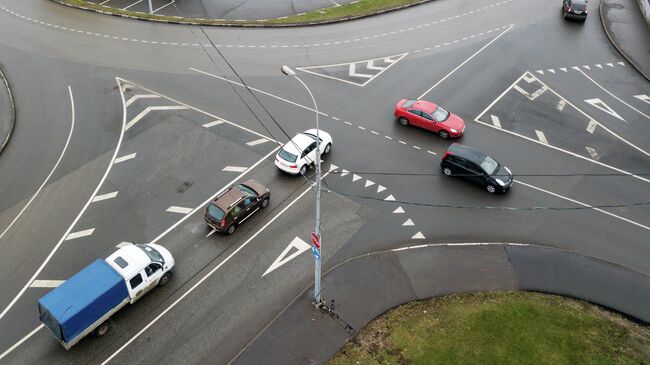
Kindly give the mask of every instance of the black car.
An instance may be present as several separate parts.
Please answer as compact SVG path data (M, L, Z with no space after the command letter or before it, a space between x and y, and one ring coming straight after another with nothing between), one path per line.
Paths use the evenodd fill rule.
M565 19L575 19L585 21L587 17L588 12L587 5L587 0L563 0L562 12Z
M444 174L448 176L457 176L464 177L485 187L488 192L492 193L508 191L513 181L513 177L511 172L507 167L503 166L489 156L478 150L457 143L453 143L447 150L443 156L441 162L441 168Z

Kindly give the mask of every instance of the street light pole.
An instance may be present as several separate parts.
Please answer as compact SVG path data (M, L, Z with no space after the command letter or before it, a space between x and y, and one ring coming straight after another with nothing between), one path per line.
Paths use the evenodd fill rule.
M315 275L314 296L315 304L320 306L321 302L321 249L322 245L321 232L320 203L321 197L321 160L320 147L319 124L319 114L317 104L313 95L309 88L297 75L293 70L286 65L283 65L281 69L282 73L289 76L292 76L302 84L309 94L313 102L316 116L316 199L316 214L315 229L314 231L319 242L319 245L315 245L311 248L315 251Z
M148 0L149 12L150 15L154 14L153 13L152 0Z

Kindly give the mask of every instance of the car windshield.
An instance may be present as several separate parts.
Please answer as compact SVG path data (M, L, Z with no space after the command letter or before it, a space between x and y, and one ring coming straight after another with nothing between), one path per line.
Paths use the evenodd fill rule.
M151 247L146 245L138 244L136 246L146 253L152 262L156 262L164 264L164 260L162 256L158 251Z
M443 122L448 119L449 115L449 112L448 112L444 109L440 107L437 107L435 111L434 109L433 116L437 122Z
M297 155L292 154L288 152L284 149L281 149L278 154L278 156L285 160L289 162L295 162L297 159Z
M224 212L220 208L213 204L210 204L208 207L208 213L209 215L217 220L219 220L223 219L224 215Z
M247 186L243 184L239 184L238 183L237 188L242 191L248 196L256 197L257 195L254 190Z
M492 175L497 169L499 165L495 160L488 156L486 156L480 164L481 168L489 175Z

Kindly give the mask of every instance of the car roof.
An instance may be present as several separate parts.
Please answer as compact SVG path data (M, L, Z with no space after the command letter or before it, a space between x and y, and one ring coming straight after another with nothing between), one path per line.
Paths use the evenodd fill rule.
M423 100L417 100L410 106L406 108L414 108L420 110L427 111L425 112L431 113L438 107L435 103ZM413 100L409 100L407 101L411 101Z
M235 186L232 186L231 188L217 198L213 203L223 210L225 212L229 211L230 207L231 207L236 203L246 196L244 192L239 189Z
M135 245L129 245L121 248L106 258L106 262L110 265L127 280L129 280L139 272L150 260L146 253ZM128 265L126 267L122 267L114 260L120 256Z
M304 134L298 134L283 146L283 149L290 153L300 155L301 152L312 143L314 142L314 139Z
M454 143L449 147L447 151L454 155L462 157L475 163L480 164L483 159L488 155L480 151L475 149L458 143Z

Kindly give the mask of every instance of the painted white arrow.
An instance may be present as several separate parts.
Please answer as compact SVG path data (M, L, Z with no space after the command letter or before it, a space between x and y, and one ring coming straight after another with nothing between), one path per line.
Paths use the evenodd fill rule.
M600 99L599 98L595 98L593 99L589 99L583 100L587 103L602 111L607 113L623 121L626 121L622 117L609 106Z
M285 264L293 259L311 248L311 246L303 240L296 236L291 242L276 259L269 267L262 276L263 277ZM288 253L293 250L291 254Z
M650 97L648 95L642 94L640 95L634 95L634 97L649 104L650 104Z

